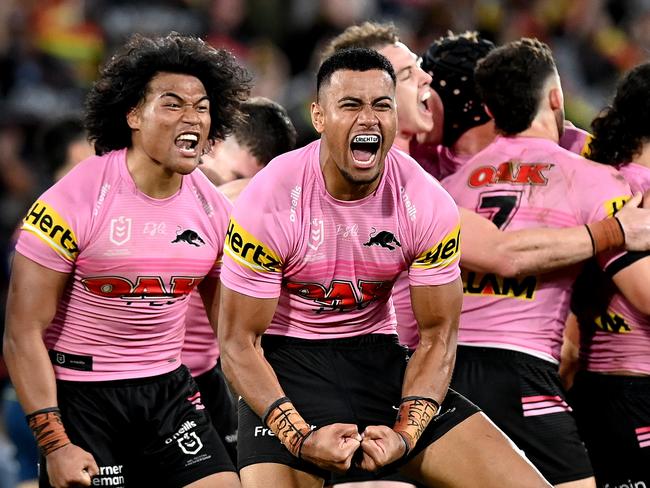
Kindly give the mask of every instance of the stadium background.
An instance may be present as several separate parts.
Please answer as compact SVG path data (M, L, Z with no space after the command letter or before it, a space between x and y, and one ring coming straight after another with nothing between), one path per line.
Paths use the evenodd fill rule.
M252 94L266 96L286 106L299 133L299 145L314 138L308 113L321 46L349 25L366 20L395 22L404 41L415 53L422 53L431 41L451 30L458 32L472 28L498 44L524 36L534 36L548 43L554 51L565 90L567 118L585 129L595 114L605 105L620 74L647 58L650 51L650 0L155 0L0 0L0 249L4 260L0 275L0 317L4 316L11 234L30 203L51 181L51 172L44 163L40 137L45 127L60 118L81 113L84 94L94 78L99 65L131 33L157 34L173 31L201 36L217 47L228 47L252 72L256 83ZM0 390L7 376L0 364ZM0 470L0 488L5 488Z

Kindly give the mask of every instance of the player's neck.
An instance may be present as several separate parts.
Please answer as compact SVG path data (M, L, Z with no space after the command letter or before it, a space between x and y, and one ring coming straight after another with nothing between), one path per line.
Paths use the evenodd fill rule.
M139 154L137 150L132 148L127 151L127 167L130 174L137 189L149 197L157 199L162 199L170 197L179 191L182 183L182 176L165 168L161 165L152 161L147 157Z
M533 120L529 128L516 135L523 137L531 137L549 139L559 144L560 134L558 128L558 123L552 111L547 111L541 110Z
M414 135L412 134L403 133L398 131L395 138L393 143L393 147L395 147L409 154L410 154L410 142Z
M454 154L461 156L471 156L479 152L492 142L496 135L494 126L494 122L490 120L484 124L472 128L463 133L456 142L452 145L451 150Z

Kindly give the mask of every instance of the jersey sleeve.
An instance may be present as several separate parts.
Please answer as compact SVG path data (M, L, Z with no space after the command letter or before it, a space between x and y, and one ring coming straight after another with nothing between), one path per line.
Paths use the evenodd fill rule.
M419 188L412 192L416 201L417 215L414 220L409 220L410 225L410 238L413 243L412 258L409 269L409 281L411 286L441 285L449 283L457 278L460 274L460 221L458 209L450 195L436 182L431 179L432 188Z
M216 214L213 220L214 224L214 230L216 235L216 239L218 243L218 253L214 265L206 276L213 278L219 278L220 277L223 264L223 258L226 230L228 228L229 218L232 211L232 203L221 193L215 189L214 190L217 195L215 204Z
M81 247L80 241L85 233L85 226L89 225L90 215L84 216L84 207L75 194L72 190L64 179L53 186L37 199L26 213L23 219L16 247L17 252L45 267L59 272L70 273L73 268Z
M580 181L580 185L573 185L577 188L571 194L576 200L576 207L581 209L581 222L586 223L595 222L614 215L620 209L631 196L631 190L628 184L620 173L612 167L601 165L595 167L599 170L594 170L595 162L589 171L585 171L574 176L573 181ZM618 251L601 252L596 258L603 269L607 269L613 262L621 258L625 258L626 254Z
M223 285L242 294L258 298L274 298L280 295L282 281L283 267L289 255L292 229L298 223L290 221L277 205L277 196L283 192L272 191L274 185L260 178L254 178L235 203L226 231L221 279Z

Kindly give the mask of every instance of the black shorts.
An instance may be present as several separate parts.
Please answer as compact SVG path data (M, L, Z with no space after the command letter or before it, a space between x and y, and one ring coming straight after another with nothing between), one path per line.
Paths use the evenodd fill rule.
M574 416L566 400L566 394L560 382L557 365L525 353L490 347L458 346L456 364L451 386L480 407L490 419L508 435L549 482L556 484L578 480L592 476L593 472L586 450L579 436Z
M360 433L369 425L393 425L401 398L401 388L407 361L407 350L397 342L397 336L377 334L351 338L326 340L305 340L268 335L262 336L262 347L266 358L273 368L283 389L306 421L317 428L334 423L350 423L358 425ZM278 463L337 482L337 476L292 456L273 435L244 401L239 402L239 469L258 463ZM450 389L441 408L441 413L433 419L409 456L399 464L405 463L462 421L479 411L477 407ZM346 475L346 480L376 478L354 466ZM390 466L376 476L392 475L398 466Z
M611 486L650 487L650 377L632 377L608 375L582 371L577 374L569 397L574 407L579 431L588 449L599 487Z
M186 367L182 366L175 371L154 377L125 380L90 382L57 381L59 407L70 441L93 454L101 473L93 479L92 486L135 487L149 486L178 488L215 473L235 470L201 402L197 387ZM40 487L49 487L45 466L41 470Z
M236 464L237 456L237 417L236 404L218 363L217 365L208 371L194 378L201 393L202 402L205 406L211 418L212 423L220 437L233 463Z

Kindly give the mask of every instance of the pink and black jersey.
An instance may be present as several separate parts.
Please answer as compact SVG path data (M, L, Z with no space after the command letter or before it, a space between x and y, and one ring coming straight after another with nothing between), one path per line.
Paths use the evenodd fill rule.
M630 189L621 175L613 168L591 162L562 148L551 140L527 137L497 137L494 142L474 157L456 173L444 180L443 184L459 205L491 219L501 229L513 230L540 227L571 227L599 220L613 213L629 197ZM523 351L551 361L558 360L573 281L579 269L574 267L552 273L504 278L497 275L463 271L464 299L459 338L461 344L492 346Z
M590 330L583 331L581 335L581 346L580 357L585 369L596 372L610 372L627 371L650 374L650 317L641 313L620 293L616 293L613 297L606 312L602 316L597 317ZM644 192L650 189L650 169L641 165L630 163L620 167L620 172L626 179L634 192Z
M212 369L217 363L220 353L219 346L213 329L210 323L200 295L196 289L190 295L186 317L186 323L185 337L182 350L182 363L187 366L194 377L198 376Z
M411 285L418 286L447 284L459 276L459 216L452 199L413 159L395 148L388 153L379 187L370 195L357 201L338 201L327 192L319 160L320 140L276 158L254 178L237 200L227 231L222 274L222 285L248 296L263 298L279 298L278 306L267 333L309 339L349 337L372 333L395 334L395 314L390 296L394 282L402 271L408 270Z
M564 131L559 142L559 146L569 151L587 158L589 151L589 147L592 137L590 133L573 125L574 124L567 123L564 128Z
M179 366L188 295L206 275L217 276L230 205L199 170L183 177L181 190L167 199L152 199L138 190L127 169L126 149L87 159L43 194L32 206L25 216L16 251L49 269L72 274L53 321L46 331L45 338L57 378L78 381L95 381L153 376L173 370Z

